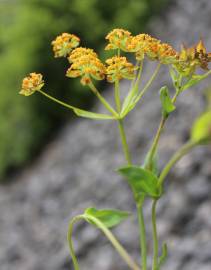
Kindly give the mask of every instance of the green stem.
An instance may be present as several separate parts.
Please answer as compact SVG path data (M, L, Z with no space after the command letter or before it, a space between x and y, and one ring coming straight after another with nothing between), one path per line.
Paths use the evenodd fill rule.
M140 238L141 256L142 270L147 270L147 251L146 236L145 221L144 223L143 207L141 203L141 205L137 204L138 217L140 233Z
M81 216L77 216L74 218L72 220L69 225L67 236L67 238L69 246L70 252L72 259L74 267L74 270L79 270L79 266L76 255L75 254L74 248L73 245L72 237L73 231L73 227L76 222L81 219L83 219L83 218L82 214Z
M119 254L124 260L131 269L136 270L140 270L139 266L137 265L128 253L122 246L111 232L103 223L94 217L93 216L85 215L84 216L85 218L91 221L96 224L96 226L100 228L105 235L110 241L113 245Z
M167 119L166 117L162 117L162 118L159 125L158 129L155 136L151 147L149 151L148 160L147 169L151 170L152 169L151 167L152 161L156 152L159 140L164 126Z
M167 164L162 171L159 178L158 183L158 187L161 187L166 177L170 170L175 164L176 163L185 155L198 144L198 143L191 141L189 141L185 144L175 153Z
M38 90L38 92L39 92L46 97L59 104L71 110L75 109L74 108L74 106L72 106L62 101L58 100L58 99L53 97L41 90Z
M129 166L130 165L132 164L132 163L130 154L129 149L127 142L126 135L124 128L123 121L121 118L119 121L118 119L118 125L120 133L123 149L126 160Z
M118 114L119 112L120 114L121 108L120 93L119 84L119 80L116 80L115 83L115 100Z
M160 138L161 135L166 122L168 118L168 116L162 116L158 129L154 138L153 141L152 145L149 151L148 158L148 164L147 169L151 169L151 167L152 161L156 152ZM174 105L180 92L178 91L177 90L173 98L172 97L172 102Z
M157 200L154 200L152 204L152 221L153 237L153 259L152 270L157 270L158 268L158 248L159 248L157 232L156 217L156 208Z
M91 83L88 85L94 94L98 97L101 102L109 112L111 112L117 119L119 116L118 114L111 106L99 92L96 87L95 87L93 83Z
M139 71L137 76L135 84L137 88L140 81L141 77L141 76L143 69L143 59L140 63L139 67Z
M161 64L159 63L151 77L147 83L144 87L142 91L140 93L136 99L137 101L140 100L145 93L148 89L157 75L158 72L161 66Z

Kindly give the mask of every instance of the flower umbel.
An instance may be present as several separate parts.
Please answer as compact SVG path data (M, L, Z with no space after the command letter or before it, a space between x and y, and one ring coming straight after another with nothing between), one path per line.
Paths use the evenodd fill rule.
M43 77L42 74L38 73L30 73L29 76L25 77L23 80L22 84L22 88L20 92L18 92L22 95L27 96L32 95L35 91L39 91L44 85Z
M79 45L80 41L80 40L76 35L65 33L64 33L60 35L53 41L52 42L53 49L55 57L66 57L72 50L73 49Z
M123 29L115 29L109 33L106 37L106 41L107 39L109 42L109 44L105 47L105 51L106 50L120 49L124 51L128 51L127 48L127 44L129 37L130 39L131 34L130 32Z
M72 64L66 73L67 77L75 78L78 77L82 77L81 82L84 85L90 84L92 78L96 80L103 80L105 77L106 69L104 65L99 59L94 51L90 49L82 48L78 48L73 51L69 58L69 61L73 63Z
M92 56L93 58L97 58L98 56L96 52L94 52L94 50L89 48L79 47L75 49L74 49L69 56L68 59L70 63L76 62L76 61L81 58L79 57L86 56Z
M107 59L106 62L108 66L107 67L107 72L106 70L107 75L107 79L109 82L113 82L117 80L120 80L124 78L129 79L133 79L135 76L135 66L131 63L127 61L126 57L114 56L114 57Z

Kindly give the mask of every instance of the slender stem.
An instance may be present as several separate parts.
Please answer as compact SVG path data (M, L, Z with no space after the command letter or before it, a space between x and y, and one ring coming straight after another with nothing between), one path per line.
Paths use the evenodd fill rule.
M118 121L118 125L120 133L123 149L126 160L129 166L130 165L132 164L131 157L129 150L128 144L127 143L126 134L124 129L123 120L121 119L119 120Z
M151 169L151 164L157 149L160 138L161 135L166 122L168 118L168 116L162 116L158 129L154 138L153 141L152 145L149 151L148 160L148 165L147 169ZM176 91L176 92L172 99L172 102L174 105L180 92L178 91Z
M74 107L62 101L58 100L58 99L53 97L41 90L38 90L38 92L39 92L43 95L55 102L71 110L75 109L74 108Z
M158 72L161 66L161 64L159 63L156 68L154 72L149 80L140 93L136 99L137 101L142 98L142 97L148 89L157 75Z
M147 270L147 251L146 236L145 221L144 223L143 207L141 203L141 205L137 204L138 217L140 233L140 240L141 254L142 270Z
M159 125L158 129L155 136L151 147L149 151L148 160L147 169L151 170L152 169L151 167L152 161L156 152L159 140L164 126L167 118L166 117L162 117L162 118Z
M98 97L101 102L109 112L111 112L115 117L119 117L117 113L105 99L99 92L96 87L95 87L93 83L91 83L88 85L94 94Z
M94 217L93 216L85 215L85 218L92 221L93 222L99 227L110 241L118 252L120 256L121 256L131 269L136 270L140 270L139 266L137 265L128 253L118 241L116 238L106 226L104 226L104 224Z
M118 114L119 112L120 114L121 108L120 93L119 94L120 91L119 86L119 82L118 78L115 82L115 100Z
M157 270L158 268L158 248L159 248L157 232L156 215L156 208L157 200L154 200L152 204L152 221L153 237L153 259L152 270Z
M139 68L139 72L138 72L135 84L138 88L138 85L140 81L143 69L143 61L144 63L143 59L140 63Z
M69 225L67 236L67 238L69 246L70 252L72 259L74 267L74 270L79 270L79 266L76 255L75 254L74 248L73 245L72 237L73 231L73 227L76 222L81 219L83 219L83 216L75 216L77 217L73 218Z
M138 67L138 69L136 69L135 73L135 77L134 78L131 82L130 88L128 89L130 89L129 93L131 91L133 87L137 80L139 73L141 73L141 71L143 66L143 62L142 60L141 64L140 61L136 61L136 63L135 67ZM139 66L139 62L140 64Z
M132 80L129 92L124 101L121 114L123 114L125 117L124 113L130 105L132 100L136 97L138 90L138 88L140 81L143 68L143 61L139 62L141 63L137 62L136 66L139 65L138 68L139 70L136 74L135 78Z
M198 143L191 141L189 141L181 147L172 157L165 167L164 168L161 173L158 182L158 187L162 186L163 183L166 177L170 170L174 165L176 163L185 155L198 144Z

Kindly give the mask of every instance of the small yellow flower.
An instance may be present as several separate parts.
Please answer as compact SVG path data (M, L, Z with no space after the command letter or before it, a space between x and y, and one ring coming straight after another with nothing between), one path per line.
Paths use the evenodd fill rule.
M159 46L158 58L161 63L164 64L172 64L176 62L177 60L178 54L171 45L170 45L166 43L161 43Z
M161 62L163 64L172 64L176 62L178 54L177 53L173 48L172 46L166 43L161 43L161 41L156 39L155 39L148 43L145 49L145 52L148 57L152 60L157 60Z
M73 57L70 56L70 60L72 63L66 74L67 76L72 78L81 77L81 82L84 86L90 83L92 78L96 80L103 80L105 77L106 70L104 64L97 58L96 53L90 49L86 49L83 54L81 49L81 54L77 55L74 51L73 53ZM87 54L87 50L91 50L89 54Z
M70 63L76 62L81 56L89 55L90 56L94 56L92 57L96 58L98 57L97 53L95 53L93 49L81 47L77 47L79 48L74 49L69 56L68 59Z
M109 43L105 48L105 50L122 49L120 50L127 51L127 44L128 40L131 36L131 33L129 31L122 29L114 29L107 35L105 39L109 41Z
M44 85L43 77L42 74L34 73L30 73L29 76L25 77L23 80L22 84L22 88L19 94L26 96L32 95L35 91L39 91Z
M145 33L134 36L131 36L127 41L127 51L130 52L135 52L136 54L136 58L138 61L143 60L145 54L147 50L149 44L156 41L156 39L147 34L143 34Z
M107 67L107 79L109 82L113 82L117 80L120 80L124 78L129 79L133 79L135 76L135 69L136 69L133 64L128 62L126 58L127 57L114 56L114 57L107 59L106 62L108 66Z
M64 33L60 35L53 41L52 42L53 49L55 57L66 57L72 50L74 48L78 46L80 42L80 40L76 35L65 33Z

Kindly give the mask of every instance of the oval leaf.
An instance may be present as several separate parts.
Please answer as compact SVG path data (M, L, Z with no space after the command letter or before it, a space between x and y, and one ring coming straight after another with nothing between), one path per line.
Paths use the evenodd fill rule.
M191 139L196 142L207 143L211 141L211 111L209 111L204 113L194 122L191 133Z
M95 208L89 208L85 210L85 215L94 217L101 221L107 228L111 228L117 225L126 219L130 214L127 212L114 209L104 209L98 210ZM89 221L91 223L95 225L94 223Z
M155 175L151 172L150 171L137 166L129 166L121 168L118 171L123 175L125 176L129 184L134 191L138 194L143 194L143 193L151 197L155 198L159 197L161 192L160 191L157 186L158 179L156 175Z

